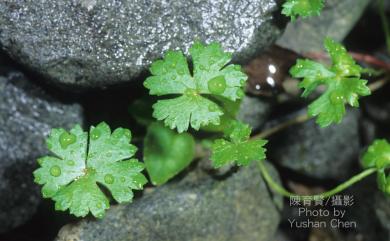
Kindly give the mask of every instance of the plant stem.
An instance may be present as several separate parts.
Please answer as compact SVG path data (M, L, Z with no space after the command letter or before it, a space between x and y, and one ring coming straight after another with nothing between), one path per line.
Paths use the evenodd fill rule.
M278 193L286 197L300 197L305 199L314 200L318 198L325 198L330 197L346 189L355 183L376 172L378 170L375 168L371 168L367 169L356 175L352 177L348 180L332 189L323 193L310 196L298 195L291 192L290 192L273 180L268 171L265 165L264 161L259 161L258 164L259 164L259 168L263 177L266 181L269 186Z
M380 15L382 23L383 30L385 34L387 47L389 54L390 52L390 32L389 23L385 13L384 5L384 1L382 0L378 0L379 15Z
M368 86L371 91L371 92L375 92L377 90L381 88L388 83L389 79L389 76L386 77L376 81L369 84Z
M265 138L271 136L271 135L280 131L290 126L301 123L305 122L311 118L305 113L306 114L299 115L294 118L281 123L271 128L265 130L251 137L252 138L254 139L259 138Z

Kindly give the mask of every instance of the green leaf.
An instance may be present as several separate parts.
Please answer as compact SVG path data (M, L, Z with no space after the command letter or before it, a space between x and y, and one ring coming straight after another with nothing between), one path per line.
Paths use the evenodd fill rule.
M282 14L291 17L291 20L294 21L296 17L301 16L299 17L305 18L311 16L316 16L320 15L320 13L324 6L324 1L322 0L288 0L283 4L282 8L283 6Z
M193 137L187 133L183 133L179 134L157 122L149 126L144 142L144 159L147 171L154 185L159 185L163 184L176 175L188 166L194 158L195 142Z
M345 105L348 104L353 107L359 107L358 100L360 96L366 96L371 94L370 90L367 86L367 80L359 79L363 69L358 65L354 61L343 46L329 38L325 38L325 47L330 55L332 60L332 64L329 68L319 63L309 60L298 59L296 64L290 70L290 74L296 78L304 78L299 87L304 89L302 96L305 97L309 96L318 86L323 85L327 87L326 91L318 98L314 102L309 105L308 112L310 116L317 116L317 122L321 127L325 127L333 123L340 123L345 113Z
M363 155L362 164L364 168L370 168L374 167L378 169L377 176L378 185L381 190L386 194L390 195L390 175L386 175L386 171L390 166L390 145L387 141L383 139L373 141L375 142L372 145L368 147L367 152Z
M143 169L143 164L134 159L130 159L136 151L136 147L130 144L131 137L131 133L128 129L118 128L112 133L108 125L103 122L95 127L91 127L89 134L89 146L88 143L88 133L83 131L80 126L76 126L69 132L63 129L53 129L47 140L47 144L50 151L57 156L46 156L37 160L40 166L34 173L35 182L42 185L42 192L44 197L53 199L56 203L56 210L65 210L69 209L71 213L77 216L85 216L90 212L96 217L102 217L105 211L109 206L109 200L105 195L97 184L98 183L105 186L111 193L114 199L119 203L132 201L133 196L132 189L142 189L142 187L148 180L140 173Z
M231 128L231 130L227 135L230 140L223 139L219 139L215 140L212 146L212 152L211 159L215 168L217 168L227 164L235 163L240 166L243 165L248 165L252 161L256 160L260 161L265 159L265 150L263 147L268 141L260 139L256 139L250 140L249 138L251 131L249 126L240 122L235 122Z
M187 62L183 54L177 51L168 51L163 60L159 60L153 63L150 69L152 76L148 77L143 85L150 90L149 94L158 96L167 95L179 95L173 98L159 101L153 106L154 111L153 116L159 120L164 120L164 123L172 129L177 128L178 132L186 131L190 126L197 130L202 126L210 124L220 124L220 118L223 113L221 109L213 100L209 99L212 96L219 96L234 101L243 97L244 93L242 89L248 77L241 71L241 67L237 65L227 65L231 59L231 54L224 52L219 44L215 43L206 46L196 42L190 49L194 66L193 71L193 76L190 74Z
M372 145L368 147L367 151L363 156L362 163L364 168L368 168L375 167L379 169L385 168L386 167L390 167L390 145L387 141L383 139L378 139L380 140L375 140Z
M214 97L213 100L222 108L223 114L220 118L220 122L216 125L212 123L202 127L201 129L204 131L211 132L223 132L230 127L230 126L235 120L239 110L240 109L241 101L232 101L228 99L221 97Z
M196 131L202 126L206 125L210 123L217 125L220 123L220 117L223 113L220 107L215 103L211 101L196 94L187 93L177 98L164 100L160 100L155 104L153 105L154 111L153 116L158 120L164 120L165 125L173 129L177 128L178 132L180 133L187 130L190 124Z

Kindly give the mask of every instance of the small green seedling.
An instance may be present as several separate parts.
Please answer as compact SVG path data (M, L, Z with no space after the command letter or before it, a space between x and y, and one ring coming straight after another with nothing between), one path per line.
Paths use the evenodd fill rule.
M390 195L390 176L387 172L390 167L390 144L386 140L380 139L382 140L377 140L369 147L367 151L364 155L362 160L362 164L364 168L377 168L377 177L378 185L381 190L388 195Z
M320 15L320 13L324 6L324 0L288 0L283 4L282 8L283 6L282 14L287 15L285 16L291 17L292 22L293 21L299 16L303 18L306 18L312 16L316 16Z
M131 133L128 129L118 128L112 134L108 125L103 122L95 127L92 126L89 133L85 132L77 125L68 132L63 129L53 129L50 134L47 140L48 149L55 155L42 157L38 161L40 167L34 172L35 182L42 185L42 193L45 198L52 198L55 202L55 209L63 211L69 209L70 213L80 217L84 217L90 212L96 217L101 218L109 207L109 200L98 185L102 185L110 191L114 199L119 203L130 202L133 197L132 189L141 190L147 181L141 172L144 168L144 165L135 159L130 159L138 149L130 143L131 137Z
M324 85L328 88L322 95L309 105L308 110L309 116L317 116L317 122L321 127L325 127L333 123L340 123L345 113L345 105L348 104L353 107L359 107L358 100L360 96L366 96L371 94L370 90L367 85L367 80L361 79L361 74L364 69L355 63L355 62L342 45L327 37L324 42L325 47L331 58L332 62L332 66L326 66L308 59L298 59L297 64L290 69L291 75L296 78L304 78L299 87L304 89L302 96L307 98L319 85Z
M211 159L215 168L218 168L224 165L230 164L233 162L240 166L244 166L249 165L251 161L258 160L265 160L265 151L266 151L263 147L267 142L266 140L258 139L250 139L251 129L248 125L237 121L233 121L225 134L228 139L216 139L211 148L212 152Z

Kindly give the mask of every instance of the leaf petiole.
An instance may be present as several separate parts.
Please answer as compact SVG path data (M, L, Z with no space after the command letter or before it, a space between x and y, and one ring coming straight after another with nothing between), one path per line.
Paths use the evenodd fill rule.
M377 172L377 168L369 168L354 176L332 189L328 191L319 194L313 195L308 196L295 194L290 192L273 180L266 167L264 161L259 161L258 166L260 170L263 177L269 186L275 191L281 195L285 197L300 197L306 200L315 200L319 198L325 198L330 197L346 189L352 185L360 181L366 177L376 172Z

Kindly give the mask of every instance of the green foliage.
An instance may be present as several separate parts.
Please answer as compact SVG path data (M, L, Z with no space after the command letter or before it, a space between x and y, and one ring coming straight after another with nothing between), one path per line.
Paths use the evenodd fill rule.
M163 60L154 61L150 69L152 75L145 80L144 86L150 90L149 94L159 96L172 95L176 95L177 97L161 100L152 106L154 110L153 115L156 119L164 121L165 125L173 129L177 128L179 133L188 130L189 126L197 130L202 126L210 124L219 125L223 110L210 96L217 96L234 101L243 97L244 95L242 88L246 81L247 77L241 70L240 65L227 65L231 59L231 54L223 52L220 45L215 43L206 46L196 42L189 50L192 57L193 65L193 75L191 75L186 59L180 51L168 51Z
M283 14L292 18L291 19L291 20L295 20L295 18L299 16L305 18L311 16L316 16L320 15L320 13L324 6L324 0L287 0L283 5L282 15Z
M302 96L306 97L315 90L318 86L323 85L327 87L326 91L318 98L314 102L309 105L308 112L309 116L317 116L317 123L322 127L328 126L332 123L340 123L345 113L345 105L348 104L353 107L359 107L358 97L370 95L370 90L367 86L367 81L360 78L363 70L359 65L358 66L342 45L329 38L326 37L324 45L332 60L332 65L328 67L316 62L309 60L305 60L299 59L296 64L290 70L291 75L296 78L304 78L299 87L304 89Z
M240 122L236 121L232 123L232 126L228 130L226 134L228 140L224 139L216 139L211 148L212 154L211 159L215 168L218 168L224 165L233 163L234 161L238 166L244 165L248 165L252 161L256 160L260 161L265 159L265 150L263 147L268 141L260 139L255 139L251 140L249 139L251 132L251 130L249 126Z
M374 167L378 169L377 176L378 184L380 189L387 194L390 195L390 175L386 175L386 169L390 168L390 144L386 140L383 139L379 140L375 140L373 144L369 147L366 153L364 154L362 162L363 167L368 168Z
M96 217L100 218L103 217L105 210L109 208L109 200L97 184L98 183L106 187L111 193L114 199L119 203L132 201L133 196L132 189L140 190L147 181L141 173L144 168L143 164L134 159L130 159L138 149L130 143L131 137L131 133L128 129L118 128L112 133L108 125L103 122L95 127L91 127L88 141L88 133L83 131L80 126L77 125L68 132L63 129L53 129L50 134L47 140L48 149L56 156L45 156L37 160L40 166L34 173L35 182L42 185L42 193L45 198L52 198L55 202L55 209L63 211L69 209L70 213L76 216L85 216L90 212Z
M190 164L194 157L195 145L195 140L189 133L183 133L179 134L171 130L160 123L156 122L149 126L144 142L144 160L147 171L154 185L159 185L163 184L176 175Z

